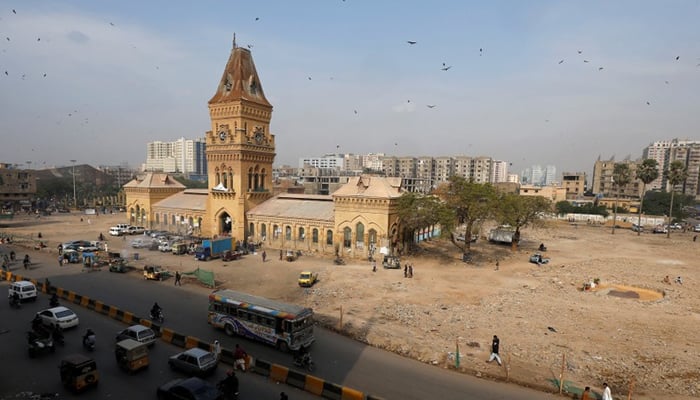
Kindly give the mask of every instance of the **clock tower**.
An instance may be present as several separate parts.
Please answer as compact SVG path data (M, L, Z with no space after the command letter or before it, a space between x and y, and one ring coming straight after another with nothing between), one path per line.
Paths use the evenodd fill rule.
M269 126L273 107L266 98L249 49L237 47L234 36L233 48L215 93L208 103L212 129L206 133L206 155L208 171L208 190L206 219L203 223L203 233L213 237L230 235L232 239L244 241L255 233L249 230L245 212L272 197L272 167L275 155L274 135L270 133Z

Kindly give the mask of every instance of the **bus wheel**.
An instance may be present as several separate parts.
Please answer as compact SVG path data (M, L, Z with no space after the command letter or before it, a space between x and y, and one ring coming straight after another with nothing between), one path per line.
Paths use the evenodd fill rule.
M225 333L229 336L234 336L236 332L234 330L233 326L230 324L226 324L225 327Z
M286 342L284 341L279 341L277 345L277 348L281 351L285 353L289 351L289 348Z

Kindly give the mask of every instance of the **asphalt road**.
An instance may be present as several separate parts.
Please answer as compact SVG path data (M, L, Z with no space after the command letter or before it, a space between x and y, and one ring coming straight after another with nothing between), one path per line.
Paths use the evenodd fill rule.
M119 369L114 358L115 334L127 326L117 321L75 305L61 303L77 313L80 319L79 327L65 331L65 346L57 346L55 353L42 354L33 359L28 357L26 335L30 327L30 322L36 312L48 307L48 296L41 294L36 302L23 303L21 309L10 309L7 300L0 303L0 342L0 358L2 365L0 376L0 400L21 398L26 399L25 392L60 394L53 399L154 399L157 386L168 381L186 376L168 368L167 357L184 350L175 346L159 341L149 349L150 364L148 368L131 375ZM76 395L62 387L58 367L62 357L74 353L83 353L95 359L101 376L98 386ZM261 399L278 400L280 391L286 391L292 399L312 400L319 397L287 386L274 383L257 374L239 372L240 399ZM83 349L80 340L88 326L96 332L97 344L95 351L89 352ZM228 365L220 365L215 374L206 380L213 384L224 377ZM0 293L7 293L8 282L1 282Z
M326 380L388 399L419 399L438 398L445 400L470 398L487 400L504 399L547 399L555 396L510 384L489 381L422 363L371 347L321 328L316 328L317 341L310 350L318 368L314 374ZM48 277L53 284L102 301L144 317L155 300L164 310L166 327L174 329L178 332L212 342L218 339L224 348L232 348L239 342L252 356L282 365L291 366L291 356L280 352L271 347L241 338L229 338L221 331L213 329L206 321L209 289L193 284L174 288L172 280L160 282L143 280L138 270L127 274L110 273L106 270L89 273L80 273L80 266L76 264L61 268L57 267L50 256L34 252L33 259L40 263L26 274L39 278ZM111 324L110 332L115 332L120 328L120 324L111 320L104 323ZM81 316L90 313L77 306L73 306ZM108 363L113 364L112 354L110 349Z

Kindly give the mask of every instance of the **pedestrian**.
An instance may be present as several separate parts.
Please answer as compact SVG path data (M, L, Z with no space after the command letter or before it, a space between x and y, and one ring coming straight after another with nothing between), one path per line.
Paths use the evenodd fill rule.
M63 265L63 256L59 255L58 258L59 267L62 267Z
M603 383L604 390L603 391L602 400L613 400L612 398L611 391L607 383Z
M693 240L693 242L696 242L697 240L697 235L694 235Z
M590 387L586 386L581 396L581 400L591 400L591 398Z
M499 270L499 265L500 265L498 260L497 259L495 266L495 270Z
M59 253L57 254L62 255L63 251L63 247L62 244L60 244L57 246L58 252Z
M405 278L408 277L408 267L407 263L404 267L404 276Z
M215 340L212 347L212 350L217 360L221 359L220 358L221 351L221 347L219 341L217 340Z
M179 271L176 271L175 276L175 285L177 286L181 286L181 275Z
M675 278L675 282L682 285L683 284L681 276L679 276Z
M376 264L376 260L375 262L374 260L373 265L372 271L375 272L377 271Z
M246 368L246 364L247 354L239 344L235 344L234 357L234 369L236 368L240 368L241 370L245 372Z
M284 392L281 392L280 395L280 400L289 400L289 399L288 395Z
M488 361L486 362L490 363L491 362L495 359L500 367L502 364L501 357L500 359L499 353L499 349L500 341L496 334L493 336L492 345L492 349L490 357Z
M280 249L279 256L279 260L282 260L283 258L283 253L282 249Z
M266 260L266 251L263 251L261 257L262 255L262 261L265 262Z
M412 264L409 264L408 267L408 274L409 278L413 278L413 268Z

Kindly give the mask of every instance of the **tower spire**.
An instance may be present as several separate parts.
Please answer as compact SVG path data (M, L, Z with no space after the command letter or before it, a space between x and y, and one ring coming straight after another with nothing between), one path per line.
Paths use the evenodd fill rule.
M234 49L237 48L236 41L236 35L234 31L233 36L233 47Z

